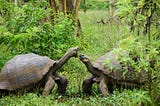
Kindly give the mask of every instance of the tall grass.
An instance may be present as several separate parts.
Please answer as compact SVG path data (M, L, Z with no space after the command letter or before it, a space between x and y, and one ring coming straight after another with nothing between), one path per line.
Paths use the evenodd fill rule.
M83 33L81 37L82 38L81 43L84 45L87 47L84 47L88 49L83 51L90 54L89 55L93 56L95 59L106 52L106 51L111 50L111 49L119 46L119 41L122 36L125 35L128 29L129 28L125 26L123 22L119 22L116 18L114 19L110 19L108 16L108 11L96 10L93 11L87 11L86 13L80 12L80 20L82 25L82 29ZM87 43L85 44L82 43ZM95 57L96 56L98 57Z

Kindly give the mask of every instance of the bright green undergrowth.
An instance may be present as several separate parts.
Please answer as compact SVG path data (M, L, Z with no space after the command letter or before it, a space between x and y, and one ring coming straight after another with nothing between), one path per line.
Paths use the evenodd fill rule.
M75 96L63 97L52 94L46 97L42 97L42 96L36 93L29 93L22 95L20 95L16 96L16 95L5 97L1 99L0 104L2 106L39 106L98 106L120 106L141 106L142 104L146 106L148 103L152 103L151 102L149 97L148 99L147 92L139 90L134 90L132 91L128 90L124 90L124 91L120 93L117 91L114 92L114 95L111 96L107 98L102 98L101 95L83 96Z

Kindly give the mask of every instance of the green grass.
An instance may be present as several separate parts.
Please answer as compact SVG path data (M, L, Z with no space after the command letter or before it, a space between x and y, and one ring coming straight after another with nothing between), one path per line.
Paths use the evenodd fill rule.
M83 35L81 36L82 38L81 42L83 46L84 44L82 43L87 43L86 46L87 49L83 51L85 52L90 56L92 57L93 54L94 59L96 59L101 55L105 53L106 51L111 50L111 49L119 46L119 42L118 42L120 38L124 35L125 35L126 30L128 30L128 27L124 27L124 24L117 21L116 19L112 20L109 19L108 11L98 10L94 10L96 11L87 11L87 13L80 12L80 19L82 26ZM103 20L105 24L103 24L102 25L101 20Z
M65 76L69 79L69 83L67 89L66 96L62 97L63 96L58 96L56 92L57 86L53 89L52 94L44 98L37 92L21 94L22 95L17 95L13 94L13 95L6 96L0 99L0 106L141 106L143 102L145 106L147 103L151 103L150 99L148 96L146 91L136 90L131 91L129 90L125 90L121 92L115 90L114 94L111 96L107 98L103 98L101 94L98 91L98 89L96 83L93 87L93 94L89 96L84 95L81 90L82 81L90 74L86 69L86 67L82 64L78 58L73 58L68 61L58 73ZM87 11L87 13L80 12L79 16L82 27L83 34L81 35L80 36L81 41L79 45L83 49L79 52L87 55L90 57L91 61L95 61L98 57L102 55L109 50L110 50L115 47L118 47L118 41L124 34L127 27L125 27L121 24L116 22L112 23L108 22L108 12L106 11ZM101 19L108 23L106 24L98 23Z
M86 0L86 1L85 5L87 10L103 10L101 9L105 10L108 10L109 6L109 0ZM83 9L84 6L83 1L84 0L82 0L82 4L80 5L80 9Z
M69 96L64 97L56 95L52 93L52 94L46 97L42 97L42 96L36 93L27 93L23 95L15 95L3 97L0 102L0 105L3 106L98 106L96 105L101 106L141 106L143 102L145 106L147 105L146 102L150 102L151 104L150 98L147 97L147 93L145 91L135 90L131 91L127 90L125 90L121 93L120 94L117 90L113 93L115 94L107 98L101 98L103 97L99 95L85 96L76 96L78 95L72 96L74 95L67 97Z

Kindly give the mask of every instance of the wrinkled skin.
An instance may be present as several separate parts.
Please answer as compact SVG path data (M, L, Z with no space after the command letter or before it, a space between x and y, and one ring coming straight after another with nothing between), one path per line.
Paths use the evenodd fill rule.
M126 67L124 68L128 71L127 72L123 77L123 69L124 69L121 65L116 59L117 54L112 51L108 52L104 55L100 57L97 61L92 64L89 59L89 58L83 55L80 55L80 60L84 63L88 70L92 75L88 77L84 80L82 85L82 89L84 93L91 93L91 91L93 83L97 83L99 86L99 88L104 97L106 97L110 95L110 93L113 93L113 88L115 87L120 89L123 88L127 88L131 89L136 87L137 88L138 88L145 84L148 78L148 74L146 73L141 72L136 75L135 74L136 72L132 69L128 67ZM103 63L105 59L109 59L110 61L110 63ZM112 72L110 72L110 66L114 67L113 68Z

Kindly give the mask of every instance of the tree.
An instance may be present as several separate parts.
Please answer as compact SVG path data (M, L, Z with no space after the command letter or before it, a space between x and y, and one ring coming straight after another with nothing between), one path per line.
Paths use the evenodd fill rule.
M50 5L53 10L53 13L63 12L65 14L71 14L72 16L72 18L76 24L77 27L75 33L76 36L80 34L79 33L81 29L80 20L79 22L78 15L78 11L81 1L82 0L75 0L73 4L73 1L71 0L59 0L59 9L57 9L56 5L57 7L57 5L55 0L46 0L48 1ZM54 20L55 16L54 18L53 16L51 20Z

